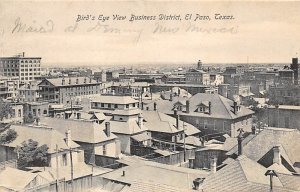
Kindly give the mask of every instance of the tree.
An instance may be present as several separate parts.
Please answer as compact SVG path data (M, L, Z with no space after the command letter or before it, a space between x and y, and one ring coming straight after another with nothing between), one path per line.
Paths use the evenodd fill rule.
M10 103L2 101L4 100L2 99L0 99L0 122L1 120L0 127L0 144L6 144L12 142L17 136L17 132L12 129L10 129L10 124L4 123L2 122L4 118L8 118L11 115L13 115L13 110Z
M18 156L18 167L20 168L29 167L33 167L38 166L36 167L48 166L48 160L47 156L48 150L48 146L46 145L38 146L38 142L31 139L29 139L27 143L26 141L22 142L21 146L17 146L15 151L17 152Z
M31 112L29 112L28 115L24 114L24 123L29 123L30 124L34 122L35 120L35 118Z

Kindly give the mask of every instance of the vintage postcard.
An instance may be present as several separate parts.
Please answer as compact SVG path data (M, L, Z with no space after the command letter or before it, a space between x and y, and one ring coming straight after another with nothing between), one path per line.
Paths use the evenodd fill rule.
M157 192L173 191L186 192L201 191L206 192L273 191L300 192L300 96L299 73L300 33L300 1L186 1L90 0L86 1L0 0L0 191L42 191L65 192L69 191L106 192Z

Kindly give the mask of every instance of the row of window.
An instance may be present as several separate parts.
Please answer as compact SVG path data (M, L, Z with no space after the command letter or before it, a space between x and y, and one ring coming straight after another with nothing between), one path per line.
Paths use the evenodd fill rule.
M94 105L97 109L99 107L104 108L105 106L106 104L107 106L107 108L115 108L116 109L120 106L118 104L104 103L94 103ZM125 107L127 110L129 108L129 104L126 104ZM134 103L131 105L134 107L136 107L136 104Z
M21 76L27 76L30 75L28 76L35 75L40 75L40 73L20 73Z

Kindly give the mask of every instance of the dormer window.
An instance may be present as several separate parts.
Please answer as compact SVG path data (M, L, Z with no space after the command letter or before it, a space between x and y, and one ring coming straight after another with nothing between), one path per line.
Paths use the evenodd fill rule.
M209 111L209 106L208 102L200 102L202 103L198 104L196 109L195 112L205 113Z

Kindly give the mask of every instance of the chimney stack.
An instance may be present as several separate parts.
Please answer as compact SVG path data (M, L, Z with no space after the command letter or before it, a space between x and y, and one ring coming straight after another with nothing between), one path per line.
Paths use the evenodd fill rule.
M243 151L243 149L241 148L243 148L242 144L243 138L243 129L240 128L238 131L239 131L239 134L237 138L238 142L238 156L242 155Z
M273 160L273 164L276 163L280 165L281 163L281 157L280 150L280 146L274 146L273 149L273 156L274 154Z
M122 172L122 176L125 176L125 171L123 170Z
M25 55L25 52L22 52L22 56L24 59Z
M65 138L67 146L70 147L71 147L71 140L72 142L71 137L71 130L69 129L65 132L66 138Z
M157 104L158 103L154 102L154 111L158 110L157 109Z
M69 84L71 84L71 78L69 78Z
M141 109L144 110L144 104L145 103L141 102Z
M81 113L77 113L77 119L81 119Z
M238 102L234 101L233 106L233 113L236 114L237 112L237 103Z
M142 130L143 126L143 118L141 114L141 112L138 116L138 125Z
M210 161L210 166L211 172L212 174L216 173L217 167L217 161L216 157L212 157Z
M171 92L169 101L173 101L173 92Z
M180 88L178 88L178 96L180 96L181 92Z
M256 133L256 125L252 125L251 131L252 129L252 134L255 135Z
M186 102L186 113L189 113L190 111L190 101L188 99Z
M89 83L92 83L92 78L89 78Z
M179 120L180 122L178 113L177 109L174 109L174 115L176 119L176 128L179 129Z
M107 137L110 137L110 122L106 122L105 125L105 130Z
M211 105L212 105L210 101L209 102L209 107L208 105L209 109L209 113L208 111L209 115L211 115Z

